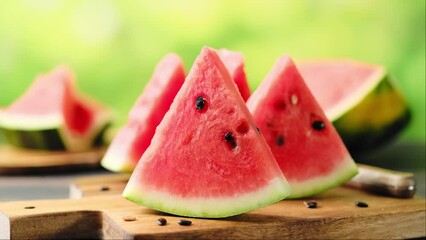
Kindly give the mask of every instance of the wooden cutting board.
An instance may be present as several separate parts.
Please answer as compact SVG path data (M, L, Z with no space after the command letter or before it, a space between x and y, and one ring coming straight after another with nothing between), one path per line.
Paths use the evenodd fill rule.
M192 226L181 226L176 222L183 217L169 215L142 207L124 199L116 194L88 197L79 199L24 201L0 203L0 239L16 238L34 239L43 238L57 239L64 238L146 239L307 239L311 238L320 239L377 239L415 238L425 236L426 203L424 198L399 199L373 195L350 188L340 187L309 199L317 201L319 207L315 209L309 209L305 207L302 200L284 200L275 204L247 213L232 217L221 219L207 219L191 218ZM359 208L353 203L359 200L369 203L369 208ZM164 226L158 226L155 220L162 216L169 222Z
M100 161L105 151L105 148L99 148L84 152L47 151L37 150L24 150L4 145L0 145L0 174L3 175L14 174L41 173L76 170L77 169L90 169L99 168Z
M70 199L78 199L84 197L98 196L113 195L121 195L130 177L130 174L122 173L116 173L114 174L109 174L94 176L77 178L71 183L69 191L70 191Z

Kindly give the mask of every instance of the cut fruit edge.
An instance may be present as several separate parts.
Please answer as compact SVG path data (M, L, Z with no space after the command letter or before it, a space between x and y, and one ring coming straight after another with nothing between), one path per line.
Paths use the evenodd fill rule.
M79 151L86 150L90 147L94 140L101 132L105 128L111 123L113 116L111 111L104 109L102 111L95 115L92 125L84 135L84 138L73 133L68 130L67 129L64 118L62 114L51 114L43 116L39 116L20 114L10 113L0 110L0 128L7 128L11 130L35 131L56 129L61 137L67 150L74 151Z
M330 109L325 111L326 116L330 119L331 123L332 122L338 119L348 112L356 106L374 89L378 86L380 82L385 81L389 81L387 77L387 73L384 69L380 67L371 75L366 82L354 92L351 96L346 98Z
M287 199L293 199L311 196L316 193L320 193L328 190L338 186L348 181L356 175L358 174L358 168L350 156L348 156L335 167L332 173L326 176L321 176L310 179L306 181L301 182L293 181L287 179L291 187L291 194Z
M153 190L145 190L128 184L123 193L122 196L129 200L149 208L177 215L190 217L221 218L236 215L267 206L282 200L290 194L290 188L285 184L283 184L282 178L271 179L268 185L255 192L246 193L238 196L203 198L184 198Z
M101 162L101 166L106 169L113 172L123 172L132 173L135 167L136 167L136 162L134 161L128 161L122 162L124 161L118 161L118 159L122 159L125 154L121 153L122 156L119 155L121 154L109 152L107 150L107 152L104 156ZM131 164L131 163L135 163L135 164Z

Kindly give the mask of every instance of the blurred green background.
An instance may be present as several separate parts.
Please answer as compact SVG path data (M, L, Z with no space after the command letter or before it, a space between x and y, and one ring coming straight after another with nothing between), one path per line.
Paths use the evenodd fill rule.
M413 120L400 138L404 140L425 143L425 0L307 0L287 1L283 0L231 1L227 0L177 1L146 0L142 1L74 0L1 0L0 5L0 106L6 106L22 93L38 73L48 71L58 64L66 64L75 70L80 89L92 95L112 107L117 113L117 126L125 123L127 113L149 79L156 63L168 52L176 52L183 58L188 70L202 46L206 45L217 48L227 48L243 52L246 59L246 72L253 91L278 57L286 52L296 60L316 58L350 58L385 66L396 79L413 110Z

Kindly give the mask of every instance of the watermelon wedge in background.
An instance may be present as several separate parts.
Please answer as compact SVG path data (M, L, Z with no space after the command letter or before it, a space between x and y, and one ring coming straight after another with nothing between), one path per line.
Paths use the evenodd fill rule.
M250 89L247 81L245 72L244 67L244 60L243 55L239 52L232 51L225 49L220 49L219 51L218 49L218 54L222 61L223 62L230 73L235 82L244 101L247 101L250 96Z
M102 166L111 171L120 172L132 172L138 161L149 145L157 127L168 110L175 96L181 87L185 79L185 72L182 60L175 54L168 54L157 65L151 79L129 113L127 124L118 131L101 162Z
M408 123L410 119L410 111L406 102L398 88L392 80L388 73L380 66L366 64L350 60L338 59L334 60L325 60L306 62L302 62L297 65L299 70L316 99L325 112L327 116L333 123L352 155L359 154L373 150L393 139Z
M291 186L291 193L290 198L297 198L304 197L319 193L339 185L353 177L357 172L357 168L340 137L330 121L326 117L323 111L312 95L291 59L285 56L278 60L272 70L248 100L247 105L261 131L269 145L283 173Z
M112 118L111 112L106 107L82 93L78 92L74 76L70 69L62 66L56 68L49 73L38 76L33 83L22 96L9 106L0 110L0 129L8 143L15 146L35 149L56 150L81 151L87 150L95 146L99 146L103 144L103 136L106 129L110 123Z
M189 74L166 115L158 127L150 145L138 163L123 193L124 197L140 205L172 214L195 217L219 218L235 215L268 205L285 198L289 193L289 187L265 140L258 130L237 88L215 50L205 47L197 58Z

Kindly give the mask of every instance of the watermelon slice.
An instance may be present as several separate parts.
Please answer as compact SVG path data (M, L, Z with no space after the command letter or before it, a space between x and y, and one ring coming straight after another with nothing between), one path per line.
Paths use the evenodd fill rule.
M388 74L382 67L378 66L365 64L349 60L320 60L322 61L301 62L298 67L308 86L320 105L324 110L328 118L332 121L344 142L352 154L357 154L374 149L386 143L395 137L408 123L410 119L410 112L406 102L401 93Z
M290 198L298 198L316 194L336 186L352 178L357 172L357 168L336 130L327 118L307 87L291 59L285 56L279 59L269 74L248 100L247 105L270 147L280 167L291 187L292 191Z
M118 172L132 172L144 152L149 145L154 134L156 128L169 108L174 98L184 81L185 77L184 67L181 59L175 54L169 54L158 64L152 78L130 112L128 123L118 131L106 154L101 162L102 166L111 171ZM247 99L250 94L243 67L244 61L240 53L223 49L218 52L223 60L225 60L225 65L232 74L231 75L240 90L241 95Z
M247 101L250 96L250 90L246 77L244 69L244 59L242 54L238 52L231 51L226 49L220 49L219 51L218 49L218 54L221 59L230 73L235 82L244 101Z
M67 67L58 67L49 73L37 77L34 82L21 97L12 104L4 109L0 109L0 128L5 136L6 141L13 145L21 147L52 150L84 151L103 144L103 135L111 120L111 113L106 107L85 95L77 91L76 85L73 73Z
M238 214L271 204L285 198L289 193L289 187L262 135L258 132L253 119L230 76L215 50L205 47L197 58L189 74L166 115L158 127L150 145L138 163L123 193L124 197L134 202L150 208L173 214L194 217L220 218Z
M185 80L185 71L181 58L175 54L167 54L156 67L154 74L130 112L127 124L121 128L114 138L107 152L101 162L102 166L109 170L117 172L132 172L140 158L149 145L157 127L173 101L174 98Z

